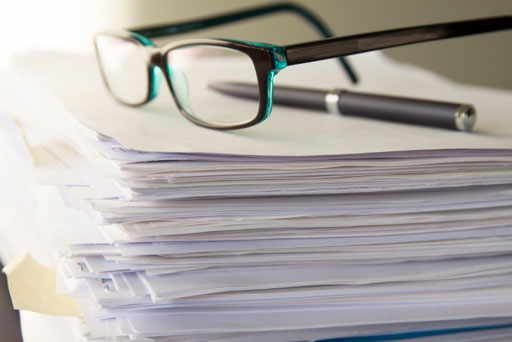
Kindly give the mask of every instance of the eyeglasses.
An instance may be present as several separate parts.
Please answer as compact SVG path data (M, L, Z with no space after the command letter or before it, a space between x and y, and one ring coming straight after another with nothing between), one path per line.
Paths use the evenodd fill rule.
M417 43L508 29L512 28L512 16L490 18L413 27L342 37L333 38L286 46L228 39L194 39L175 42L159 48L148 38L173 35L201 29L280 11L289 11L299 15L308 21L326 38L332 36L326 25L309 10L292 4L278 4L182 23L132 29L125 31L100 33L95 36L95 48L104 83L115 99L126 105L137 106L147 103L157 96L161 82L165 80L180 111L187 119L201 126L214 129L239 129L255 125L269 117L272 107L273 81L277 73L288 66L339 57L342 66L352 82L357 82L357 75L344 56L370 51ZM211 84L234 81L253 82L259 86L259 103L220 94L212 89Z

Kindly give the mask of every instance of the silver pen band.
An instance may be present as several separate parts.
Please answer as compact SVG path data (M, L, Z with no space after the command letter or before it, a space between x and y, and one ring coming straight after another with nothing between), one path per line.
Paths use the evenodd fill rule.
M337 88L331 90L326 94L325 99L325 104L327 112L334 114L342 114L339 108L339 102L340 96L344 91L344 90Z

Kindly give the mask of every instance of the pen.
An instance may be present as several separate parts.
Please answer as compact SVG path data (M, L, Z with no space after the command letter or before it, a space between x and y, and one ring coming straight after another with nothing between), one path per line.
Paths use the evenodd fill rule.
M339 89L327 90L309 89L293 87L275 86L273 96L273 103L277 105L318 110L325 112L413 124L437 127L463 131L470 131L475 123L476 111L472 105L446 102L380 95L348 91ZM208 84L209 88L227 95L254 100L259 100L258 86L248 83L234 82L217 82Z

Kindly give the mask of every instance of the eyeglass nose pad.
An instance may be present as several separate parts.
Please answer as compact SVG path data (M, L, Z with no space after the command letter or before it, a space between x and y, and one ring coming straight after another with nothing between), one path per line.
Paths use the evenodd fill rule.
M170 67L168 71L174 94L179 104L183 109L189 113L192 113L192 109L190 103L190 93L189 84L186 75L178 69L171 68Z
M153 66L151 72L152 70L152 76L151 93L150 100L154 99L157 96L161 86L161 84L164 78L163 74L160 68Z

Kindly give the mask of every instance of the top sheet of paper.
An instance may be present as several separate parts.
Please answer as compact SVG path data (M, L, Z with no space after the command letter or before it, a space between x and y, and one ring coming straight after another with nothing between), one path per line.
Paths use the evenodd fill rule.
M273 113L267 121L254 127L235 131L217 131L200 127L186 120L179 112L164 84L158 97L151 103L135 109L116 103L107 92L101 80L97 66L92 56L80 56L55 53L33 53L16 58L16 69L22 76L56 98L85 125L97 132L114 138L127 148L140 151L157 152L236 154L245 155L283 155L294 156L317 155L334 155L409 150L477 148L512 149L512 92L458 85L433 74L413 67L391 62L378 53L365 54L353 57L352 61L362 80L356 90L377 93L475 104L478 113L477 122L474 132L470 133L335 115L312 111L274 107ZM346 88L350 87L344 74L335 60L288 67L277 76L276 84L292 85L328 89L336 87ZM214 67L229 67L220 61ZM46 119L51 120L52 113L46 112ZM233 72L239 72L233 66L229 66Z

